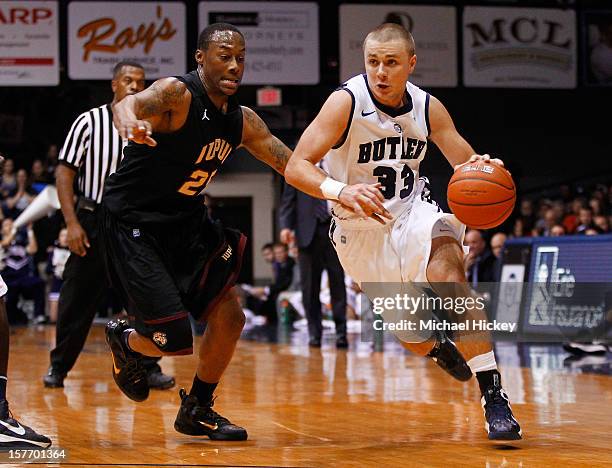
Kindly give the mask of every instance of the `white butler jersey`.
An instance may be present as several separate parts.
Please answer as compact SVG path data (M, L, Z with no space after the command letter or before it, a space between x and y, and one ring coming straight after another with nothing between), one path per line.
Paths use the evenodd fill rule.
M407 104L396 110L377 101L369 88L366 75L358 75L345 82L341 89L349 92L353 101L351 116L341 141L329 151L325 157L328 173L334 179L348 184L365 183L381 183L381 191L385 199L385 207L395 218L405 211L410 209L414 200L419 173L419 165L427 150L427 139L430 133L428 112L430 95L411 83L406 84ZM355 214L347 210L339 204L335 204L334 213L339 220L353 218Z

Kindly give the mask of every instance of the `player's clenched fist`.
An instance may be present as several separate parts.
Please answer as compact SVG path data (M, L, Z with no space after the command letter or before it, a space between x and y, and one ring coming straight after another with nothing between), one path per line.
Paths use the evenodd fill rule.
M382 218L393 219L392 215L388 211L384 206L384 198L380 190L381 183L370 184L360 183L361 184L348 185L343 188L339 196L339 201L345 206L356 213L359 217L371 217L382 224L386 224Z

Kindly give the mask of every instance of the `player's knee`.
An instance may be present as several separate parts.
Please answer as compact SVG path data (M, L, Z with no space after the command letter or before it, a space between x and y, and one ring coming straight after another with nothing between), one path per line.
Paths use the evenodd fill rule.
M246 321L246 317L244 313L241 308L237 307L232 307L230 311L225 315L226 322L230 332L240 334L245 326Z
M154 325L151 335L151 339L158 349L165 355L187 355L193 353L193 337L191 325L188 316L184 318Z
M246 322L246 318L241 308L237 302L235 304L230 302L219 308L209 317L208 324L214 329L223 330L223 333L227 335L234 335L239 336Z

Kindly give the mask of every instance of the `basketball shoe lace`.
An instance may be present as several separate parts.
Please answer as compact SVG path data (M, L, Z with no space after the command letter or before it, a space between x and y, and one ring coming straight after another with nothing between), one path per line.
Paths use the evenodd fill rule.
M217 397L216 396L211 399L209 403L204 405L197 405L192 409L192 413L193 417L197 420L211 421L220 426L232 423L228 419L222 416L212 409L212 408Z
M486 409L492 417L494 421L503 421L514 425L516 422L512 416L509 400L501 387L493 386L487 389L485 397L486 405Z

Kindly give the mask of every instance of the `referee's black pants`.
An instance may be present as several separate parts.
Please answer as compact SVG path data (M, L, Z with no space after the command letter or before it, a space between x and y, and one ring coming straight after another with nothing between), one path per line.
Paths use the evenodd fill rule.
M51 366L54 372L65 375L72 369L85 343L96 313L106 301L109 287L99 240L97 209L93 211L80 208L77 212L77 217L89 240L90 246L87 250L87 254L83 257L71 253L66 263L63 276L63 283L60 291L56 329L56 346L50 353ZM160 358L146 358L145 366L149 372L161 370L157 362Z

